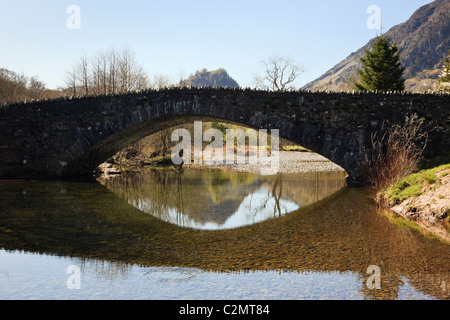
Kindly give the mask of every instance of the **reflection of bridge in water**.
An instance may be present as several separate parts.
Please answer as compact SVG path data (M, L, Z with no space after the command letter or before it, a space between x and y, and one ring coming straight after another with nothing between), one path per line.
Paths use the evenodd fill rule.
M90 183L52 182L35 182L4 182L0 184L0 245L7 250L23 250L28 252L139 264L143 266L169 266L190 267L219 272L227 271L278 270L305 272L313 271L342 273L355 272L361 276L361 291L368 298L396 298L403 282L408 280L415 289L442 299L449 299L450 272L449 267L450 255L449 246L436 239L428 239L415 230L401 228L377 213L372 201L364 189L345 188L322 201L300 209L296 212L248 226L218 231L195 230L170 224L134 208L101 185ZM367 269L371 265L378 265L381 271L381 290L370 290L366 287Z
M247 173L233 172L217 170L187 170L181 174L173 170L154 170L142 172L133 172L111 177L101 181L107 188L136 208L171 223L184 227L191 227L197 229L227 229L255 223L271 218L283 215L326 198L345 186L346 173L342 171L315 173L289 174L270 176L263 176Z

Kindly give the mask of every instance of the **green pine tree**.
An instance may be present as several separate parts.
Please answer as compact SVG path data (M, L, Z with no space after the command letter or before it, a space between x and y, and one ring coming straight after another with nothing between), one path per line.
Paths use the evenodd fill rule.
M363 69L358 71L360 78L360 82L355 83L355 88L360 91L365 91L376 90L384 92L389 91L403 91L405 88L403 74L405 68L401 65L398 47L394 44L390 44L389 40L382 36L378 36L374 42L371 51L365 49L365 57L359 58L363 64Z
M439 92L448 93L450 93L450 51L449 49L448 56L444 61L444 65L442 69L441 70L439 81Z

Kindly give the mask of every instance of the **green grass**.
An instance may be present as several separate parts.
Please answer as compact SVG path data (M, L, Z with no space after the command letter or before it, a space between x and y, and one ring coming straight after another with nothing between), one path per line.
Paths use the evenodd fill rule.
M382 215L386 217L389 221L396 225L400 228L405 229L411 229L415 230L421 234L428 239L437 240L442 242L448 244L448 242L433 234L423 229L420 225L413 221L408 220L400 217L393 216L390 212L386 211L381 211Z
M406 219L393 216L392 214L387 211L383 211L382 214L386 217L393 223L397 225L402 228L411 228L421 232L423 231L421 227L416 223L412 221Z
M392 186L381 192L381 195L390 203L400 203L407 199L411 197L415 197L420 196L423 192L425 188L433 185L439 181L439 179L436 174L443 170L450 169L450 164L446 164L434 168L420 171L414 174L408 176L401 180L396 184Z
M144 165L147 166L167 166L173 164L171 157L172 156L158 156L153 158L152 158L145 161Z

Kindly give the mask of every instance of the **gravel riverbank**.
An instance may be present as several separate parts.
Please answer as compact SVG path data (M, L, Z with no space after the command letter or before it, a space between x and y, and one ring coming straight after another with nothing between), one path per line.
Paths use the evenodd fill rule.
M307 152L283 151L279 151L279 165L276 173L295 173L312 172L335 171L344 171L344 169L326 158L318 154ZM239 164L217 165L204 165L204 167L211 167L226 168L237 171L254 173L259 174L264 174L264 169L269 169L272 164L259 161L255 164Z
M244 164L204 164L203 165L185 164L183 168L213 168L258 174L264 175L282 173L282 174L291 173L321 172L336 171L345 171L344 169L326 158L318 154L309 152L287 151L279 151L279 163L272 164L269 157L269 161L262 161L259 158L256 164L252 164L248 163L248 158L246 159ZM122 173L122 169L114 168L112 164L108 163L104 163L99 166L99 174L108 176Z

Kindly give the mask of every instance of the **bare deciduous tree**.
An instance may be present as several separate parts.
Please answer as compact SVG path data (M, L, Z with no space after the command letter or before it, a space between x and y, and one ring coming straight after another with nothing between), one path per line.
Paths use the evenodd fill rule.
M41 99L46 88L44 83L37 79L37 77L31 77L28 82L29 82L28 85L29 94L31 99Z
M116 93L117 89L117 83L116 79L117 75L117 53L115 49L111 49L107 55L108 71L108 93L112 93L112 94Z
M124 92L135 90L144 89L149 85L147 76L144 71L142 67L138 64L134 55L128 47L124 47L119 56L118 75L118 84L121 91Z
M153 76L153 79L150 86L155 89L162 89L170 87L174 85L169 75L161 74L157 74Z
M97 94L107 94L107 78L108 80L107 74L108 58L107 53L100 51L95 55L94 60L93 68L94 66L93 75L93 86L92 91Z
M304 72L304 68L295 63L291 58L288 58L274 55L262 61L262 65L264 66L264 71L262 75L255 76L254 81L257 89L276 91L283 91L296 88L293 85L299 76Z
M80 58L79 64L76 67L76 72L79 82L80 82L85 94L88 95L89 93L90 82L89 67L89 63L88 59L86 55L85 55Z
M75 68L67 72L64 81L65 86L65 90L75 96L77 95L77 75L76 70Z
M66 91L72 92L75 95L80 93L87 94L93 93L98 94L111 94L136 90L144 89L149 86L148 76L144 71L143 67L139 65L134 55L129 48L125 47L120 51L113 49L106 51L98 51L91 59L86 56L81 57L72 70L68 72L64 81L67 87Z

